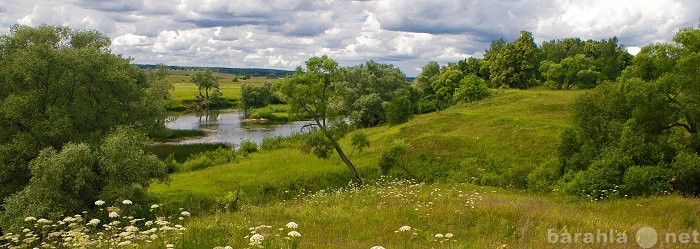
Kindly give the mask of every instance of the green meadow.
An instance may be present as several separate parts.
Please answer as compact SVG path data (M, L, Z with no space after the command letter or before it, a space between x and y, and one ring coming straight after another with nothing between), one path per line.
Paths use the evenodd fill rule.
M266 149L240 157L234 162L197 171L171 174L168 183L152 185L149 191L159 196L165 208L185 207L195 215L184 224L188 229L183 236L182 245L186 248L213 248L217 246L249 247L251 231L269 235L263 244L268 248L366 248L378 245L389 248L637 248L635 231L646 225L660 232L692 233L699 226L700 204L697 200L673 195L658 197L593 201L558 194L545 173L558 168L557 150L561 132L570 125L571 112L568 105L583 91L532 90L496 90L494 96L478 102L460 104L439 112L414 116L408 123L359 130L367 135L371 145L361 151L351 150L349 135L340 141L368 184L362 189L353 189L349 170L336 155L325 161L305 152L302 143L291 141L276 149ZM393 168L383 177L377 161L383 150L399 138L409 145L411 151L403 160L406 170ZM619 241L606 240L584 241L585 233L597 233L597 229L614 235ZM693 244L659 241L660 248L691 248ZM290 221L300 226L292 230L284 226ZM289 237L290 230L298 231L302 237ZM407 171L421 181L410 180ZM571 241L564 239L570 233Z

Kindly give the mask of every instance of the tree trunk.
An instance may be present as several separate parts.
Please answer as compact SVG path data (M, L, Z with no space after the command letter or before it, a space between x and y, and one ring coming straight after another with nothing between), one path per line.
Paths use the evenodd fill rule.
M361 189L363 183L356 169L350 160L346 155L336 140L334 140L333 135L327 130L326 126L321 124L320 120L315 116L314 120L321 130L321 131L326 137L328 139L333 143L333 146L336 151L343 162L345 163L352 173L355 181Z
M333 144L336 151L340 157L342 161L346 164L352 173L355 179L355 181L358 185L361 188L363 183L359 175L351 161L347 157L342 149L336 141L333 141Z

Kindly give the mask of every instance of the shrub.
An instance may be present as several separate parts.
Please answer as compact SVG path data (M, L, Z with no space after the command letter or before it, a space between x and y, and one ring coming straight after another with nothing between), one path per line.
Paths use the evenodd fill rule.
M234 152L228 149L222 148L224 147L220 147L213 151L209 151L203 152L189 156L186 161L181 164L177 167L178 171L192 171L199 170L213 166L219 165L227 163L234 162L236 157Z
M239 153L245 156L251 153L259 151L258 150L258 146L254 141L250 140L246 140L242 141L238 149L238 153Z
M475 75L471 74L465 77L461 80L458 88L456 89L453 97L455 101L459 101L472 102L480 100L485 98L491 95L490 91L484 80Z
M403 96L394 99L388 104L386 105L385 110L385 119L387 123L392 124L398 124L403 123L409 120L409 118L413 115L414 111L414 105L407 96Z
M632 166L625 173L623 182L622 190L625 195L632 196L647 196L665 193L669 190L668 181L670 178L670 170L656 166Z
M680 152L675 158L672 164L672 167L674 176L670 183L672 189L688 195L700 195L700 156L694 153Z

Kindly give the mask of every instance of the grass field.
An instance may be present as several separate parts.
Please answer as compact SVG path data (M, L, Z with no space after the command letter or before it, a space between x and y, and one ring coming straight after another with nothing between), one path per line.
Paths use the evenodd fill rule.
M171 93L171 99L181 101L191 101L196 100L196 97L199 93L197 86L192 81L191 75L195 72L177 72L179 73L174 73L169 76L169 80L174 84L174 89ZM218 79L220 90L225 98L240 98L242 84L261 84L267 81L273 81L276 79L268 79L264 77L253 77L247 80L239 79L237 83L232 80L237 76L231 74L215 73L214 74Z
M254 153L236 163L221 165L194 172L172 174L169 184L154 184L149 191L160 196L164 204L172 208L185 207L196 215L185 224L189 229L183 242L184 248L210 248L228 245L237 248L247 248L251 234L250 228L265 236L267 248L289 248L299 243L300 248L369 248L375 245L394 248L636 248L635 231L643 226L651 226L662 232L691 232L699 227L700 207L698 200L674 196L594 202L559 195L550 189L547 180L532 174L539 169L550 170L557 168L557 149L560 133L569 126L570 114L568 104L583 91L517 90L498 90L494 96L475 103L461 104L440 112L416 116L407 123L362 130L371 142L370 147L361 152L354 152L350 149L348 136L341 142L364 178L373 183L361 190L348 189L339 191L351 181L350 173L336 156L324 161L308 154L302 154L297 146ZM377 160L382 151L396 139L402 139L413 148L407 158L409 169L427 183L419 184L381 178ZM596 232L596 228L626 235L629 243L588 244L582 243L550 243L549 234ZM291 221L298 223L302 237L284 240L290 229L283 226ZM688 244L670 243L658 248L690 248ZM401 178L406 176L402 171L394 169L389 174ZM410 226L413 230L405 232L398 231L401 226ZM444 235L448 233L454 236L448 240ZM530 192L528 188L546 192Z

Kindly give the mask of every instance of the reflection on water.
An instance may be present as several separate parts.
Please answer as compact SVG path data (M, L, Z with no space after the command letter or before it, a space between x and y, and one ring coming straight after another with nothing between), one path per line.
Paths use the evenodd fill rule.
M165 127L172 129L199 129L207 132L207 136L203 137L182 140L173 143L180 144L207 143L223 143L237 145L246 140L251 140L260 145L264 137L277 136L286 136L295 132L299 132L302 126L309 122L303 121L285 123L269 123L243 122L243 111L239 110L228 109L226 110L213 110L184 114L170 118Z

